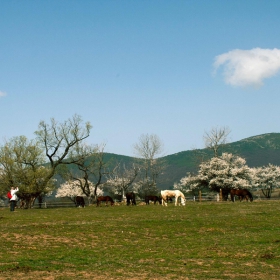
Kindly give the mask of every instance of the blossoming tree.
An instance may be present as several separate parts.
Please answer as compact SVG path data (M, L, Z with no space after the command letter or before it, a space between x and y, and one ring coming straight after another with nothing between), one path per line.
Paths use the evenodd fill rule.
M83 181L83 179L79 179L81 180L70 180L60 185L60 186L57 190L55 197L59 198L62 197L66 197L70 199L71 201L75 202L75 198L78 196L83 196L85 195L82 188L81 189L81 184ZM95 186L90 182L89 183L89 187L90 193L87 197L90 204L90 198L91 194L93 195L95 190ZM102 190L99 188L97 188L97 195L103 195L103 190Z
M130 168L127 168L124 164L122 167L119 163L114 170L112 174L108 174L108 178L105 184L107 190L114 195L116 195L120 197L120 198L124 198L125 194L128 190L132 191L132 187L133 183L137 176L140 170L140 168L134 165Z
M274 189L280 187L280 167L272 164L267 165L269 166L257 167L259 168L253 168L252 170L254 174L254 178L255 186L262 191L263 195L267 198L271 198L271 195Z
M234 155L230 153L224 153L219 157L214 157L209 160L204 162L200 164L198 174L196 175L189 174L181 179L179 184L177 184L173 187L186 191L207 188L212 191L218 192L222 191L223 197L226 201L230 189L245 188L251 188L253 178L251 169L246 165L246 161L242 158Z

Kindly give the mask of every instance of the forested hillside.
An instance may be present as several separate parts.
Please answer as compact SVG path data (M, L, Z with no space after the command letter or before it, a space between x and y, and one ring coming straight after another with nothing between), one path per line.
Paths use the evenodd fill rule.
M220 153L225 152L230 152L245 158L249 167L254 167L266 165L270 163L276 165L280 165L280 133L270 133L251 137L235 142L230 143L225 145L221 148ZM174 182L178 182L188 172L194 172L196 171L201 160L205 160L213 156L213 152L206 149L200 149L198 150L192 150L179 152L174 154L163 157L166 163L166 169L160 178L160 182L158 186L161 189L169 188L173 186ZM106 156L107 159L111 159L112 164L115 162L122 162L128 165L132 163L134 159L131 157L107 153Z

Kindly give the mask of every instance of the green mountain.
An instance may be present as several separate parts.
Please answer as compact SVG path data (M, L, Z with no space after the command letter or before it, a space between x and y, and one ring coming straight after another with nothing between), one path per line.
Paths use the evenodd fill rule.
M276 165L280 165L280 133L270 133L251 137L235 142L229 143L220 148L219 153L228 152L238 155L246 159L247 165L250 167L255 167L267 165L270 163ZM160 181L158 187L161 189L171 188L175 182L179 182L180 179L185 176L187 172L196 172L198 167L199 162L203 159L204 160L211 158L213 156L213 152L207 149L194 150L184 151L163 157L166 163L166 169L160 177ZM122 162L129 166L133 162L134 158L126 156L111 154L106 154L106 159L111 159L112 163L117 162Z

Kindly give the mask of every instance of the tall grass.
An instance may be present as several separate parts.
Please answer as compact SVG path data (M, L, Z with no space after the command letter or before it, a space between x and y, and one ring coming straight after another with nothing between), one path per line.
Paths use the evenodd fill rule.
M280 271L280 225L279 221L280 201L257 201L252 203L241 202L189 202L183 207L153 205L130 207L126 206L71 208L18 210L13 214L7 209L0 210L1 232L0 269L0 279L33 279L37 278L52 279L205 279L279 279Z

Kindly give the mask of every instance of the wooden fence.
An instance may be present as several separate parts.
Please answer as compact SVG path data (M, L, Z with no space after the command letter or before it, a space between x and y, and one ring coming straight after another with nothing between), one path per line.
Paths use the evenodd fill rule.
M69 200L70 201L47 201L40 204L36 202L32 208L40 209L53 208L72 208L76 207L75 203ZM222 201L221 196L221 194L212 195L210 194L199 192L197 196L192 196L194 197L188 196L186 198L187 202L218 202ZM280 200L280 196L275 196L269 199L258 195L259 196L254 196L254 201L259 201ZM3 200L0 200L0 208L9 207L9 203L7 199ZM145 205L144 200L139 199L135 201L137 202L137 204ZM171 203L174 203L174 199L173 202ZM88 206L88 204L85 205Z

